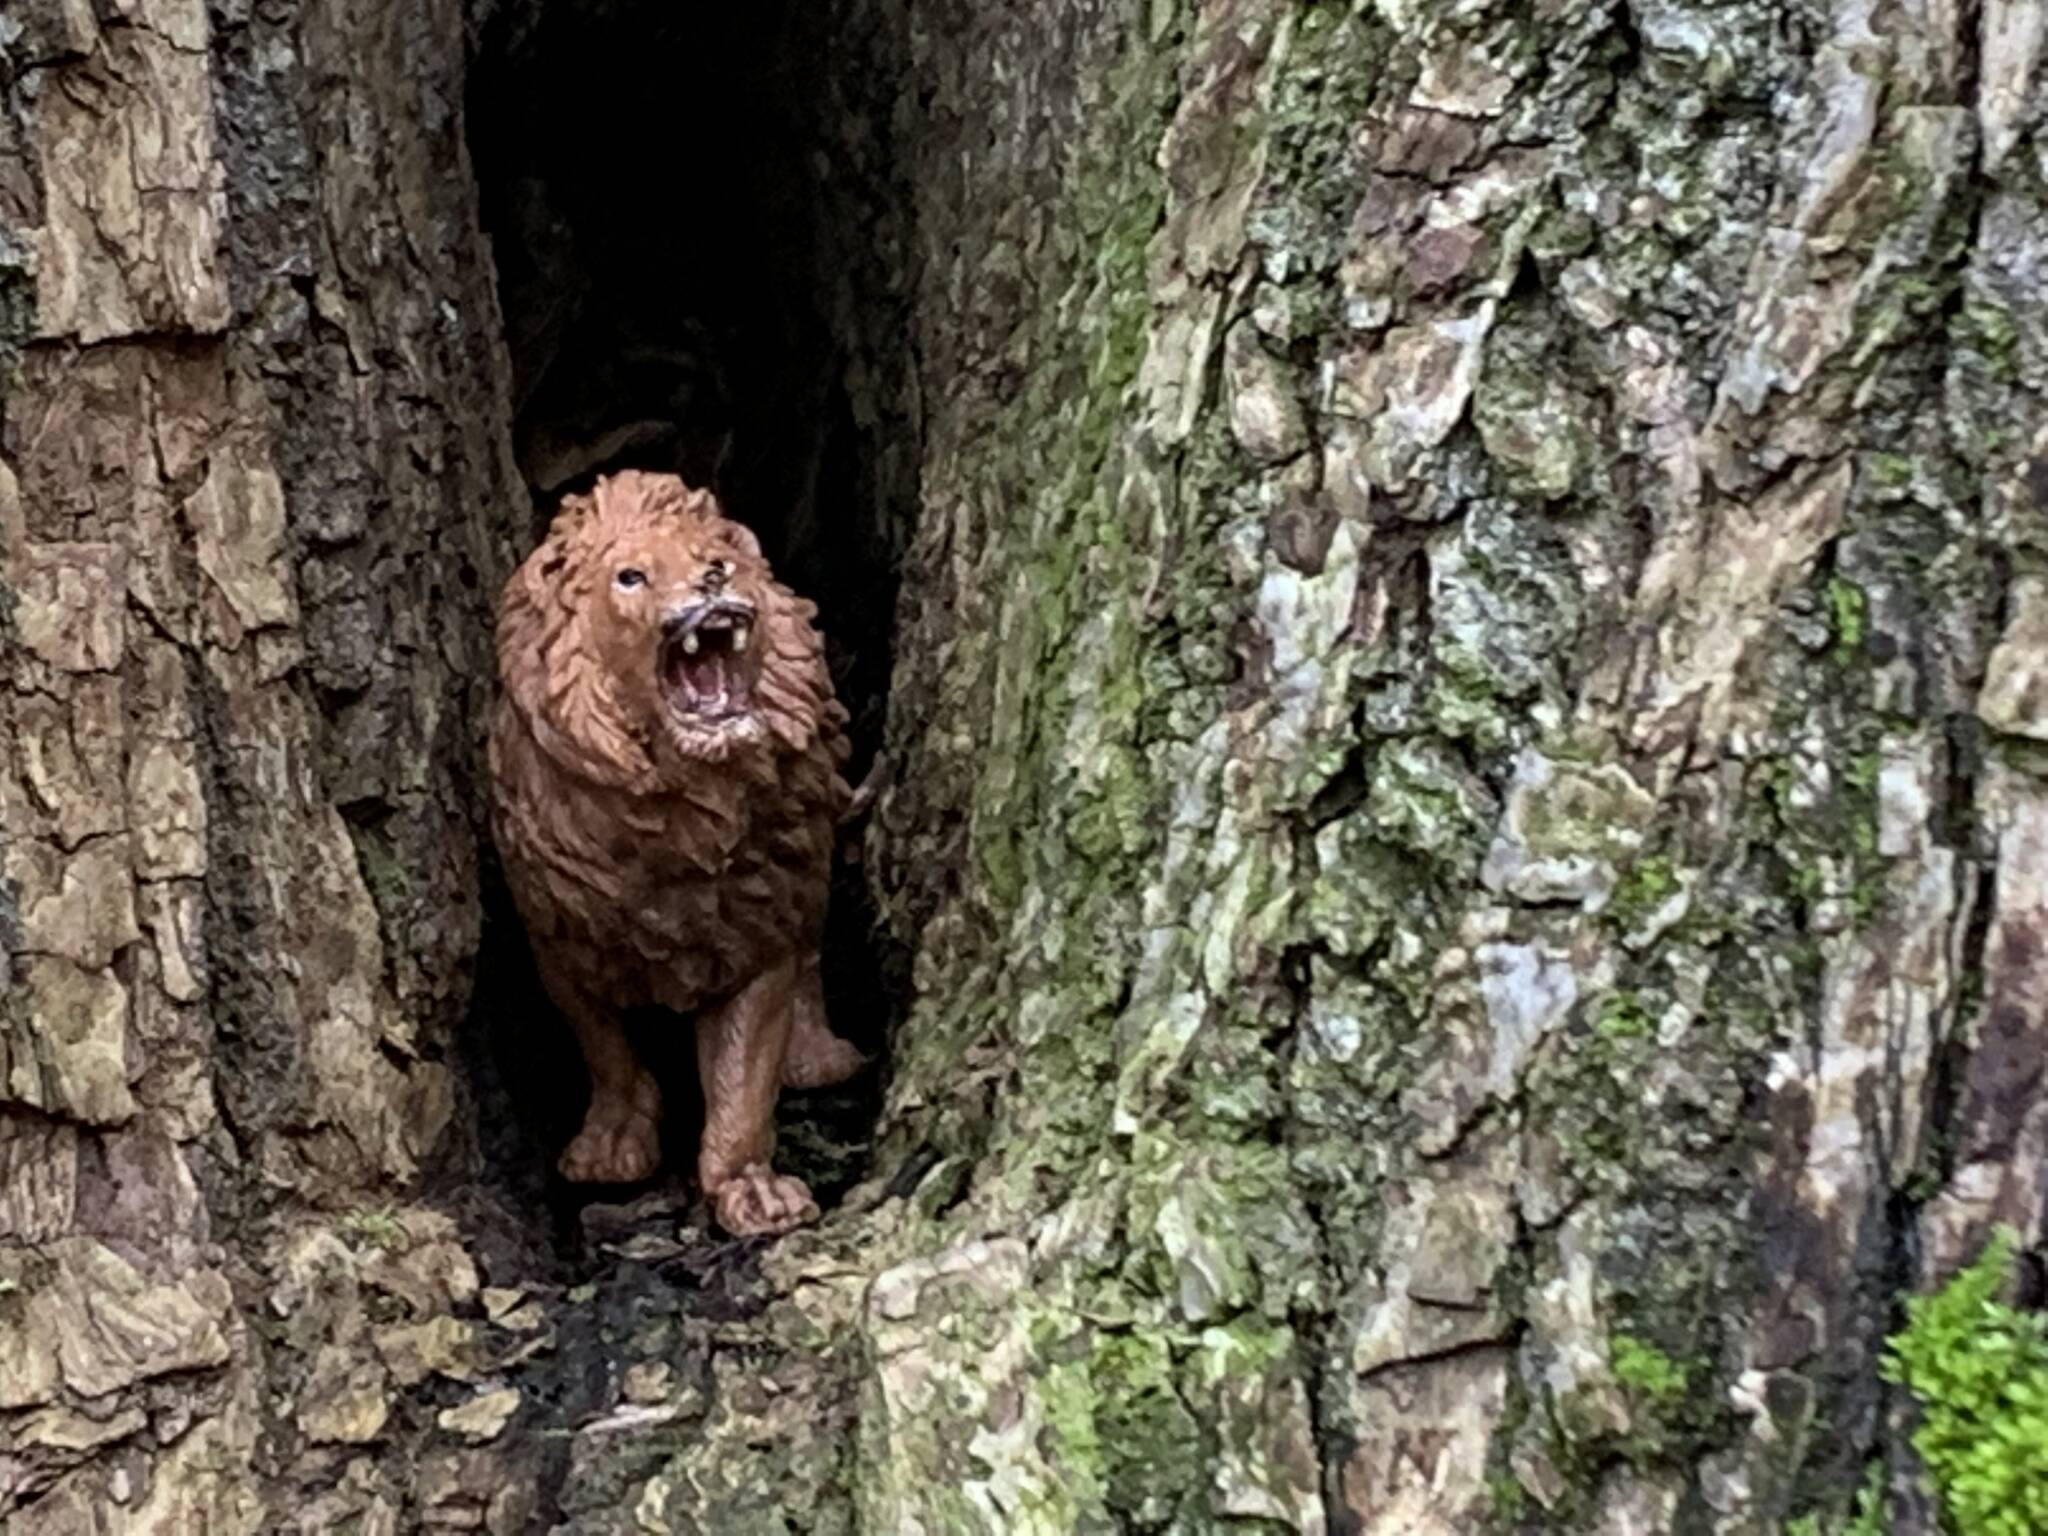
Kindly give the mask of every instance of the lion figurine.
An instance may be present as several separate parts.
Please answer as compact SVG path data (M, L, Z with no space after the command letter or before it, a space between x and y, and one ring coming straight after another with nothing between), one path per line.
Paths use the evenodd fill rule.
M843 1081L863 1058L827 1028L818 957L837 824L848 807L846 713L835 697L811 605L775 580L751 531L724 516L713 495L669 475L627 471L599 479L590 494L565 496L545 539L507 583L498 615L497 652L502 687L489 742L496 840L548 994L574 1028L592 1083L586 1116L558 1163L569 1181L619 1183L646 1179L658 1165L661 1091L623 1032L621 1010L652 1004L693 1015L705 1114L697 1167L701 1189L722 1228L739 1235L784 1232L818 1215L806 1185L771 1168L777 1090Z

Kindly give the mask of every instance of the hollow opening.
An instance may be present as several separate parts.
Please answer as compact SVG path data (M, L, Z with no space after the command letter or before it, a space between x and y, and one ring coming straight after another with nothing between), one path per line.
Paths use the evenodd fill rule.
M859 783L881 743L899 550L914 499L916 451L905 340L906 229L889 140L901 42L884 18L792 0L687 8L659 0L502 0L478 20L468 86L467 125L513 373L515 454L534 501L534 541L562 495L623 467L669 471L717 491L728 513L753 528L780 579L817 603L836 689L851 715L849 780ZM558 1238L574 1234L589 1192L564 1185L551 1166L583 1110L583 1068L566 1026L546 1003L508 893L493 869L485 881L486 927L468 1044L486 1164L519 1206L549 1211ZM831 1023L877 1064L844 1088L784 1097L779 1158L828 1204L860 1174L901 978L879 949L873 908L858 867L843 857L835 871L823 960ZM662 1183L673 1190L691 1171L696 1093L688 1027L670 1015L633 1020L636 1041L664 1081L669 1107Z

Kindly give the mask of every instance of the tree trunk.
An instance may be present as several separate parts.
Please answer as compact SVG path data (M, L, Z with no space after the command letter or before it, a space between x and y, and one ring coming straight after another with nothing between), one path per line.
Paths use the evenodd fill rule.
M13 31L0 163L6 561L5 1014L0 1016L0 1516L21 1532L470 1528L591 1532L1755 1532L1839 1530L1874 1467L1896 1531L1938 1528L1909 1440L1915 1404L1878 1376L1903 1293L1939 1282L2005 1223L2037 1254L2048 1239L2048 581L2043 6L1334 5L1296 0L833 0L724 39L760 64L738 87L678 74L677 98L775 101L760 137L678 140L706 242L754 240L731 259L607 255L640 214L571 211L580 253L547 244L548 203L513 196L560 123L612 208L631 190L603 152L603 90L544 92L546 7L81 5L45 0ZM559 1255L481 1032L507 1028L509 940L470 982L481 933L503 929L478 837L491 597L533 531L530 499L621 452L720 469L843 644L842 685L886 717L887 782L848 901L880 915L833 1004L896 1018L879 1117L823 1226L768 1246L715 1243L674 1193L583 1211ZM678 407L657 448L589 403L611 352L718 317L708 328L734 402ZM593 10L681 70L716 26L619 1ZM832 1160L814 1103L785 1114L798 1155ZM471 57L500 93L464 131ZM875 615L900 570L892 644Z
M330 1529L384 1485L338 1494L386 1415L357 1285L393 1287L401 1259L357 1266L348 1243L403 1232L421 1313L474 1297L475 1280L444 1216L383 1209L463 1154L462 1087L449 1059L479 935L477 729L491 685L491 602L528 530L508 447L506 372L459 119L462 14L454 4L272 7L160 0L144 6L33 4L9 15L5 157L8 392L0 492L9 585L1 931L8 949L0 1071L0 1524L27 1532Z

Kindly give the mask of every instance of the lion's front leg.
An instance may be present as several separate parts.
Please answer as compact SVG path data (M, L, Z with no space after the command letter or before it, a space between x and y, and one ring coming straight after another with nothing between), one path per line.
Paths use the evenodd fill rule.
M800 981L800 962L792 957L769 968L726 1002L701 1012L697 1026L697 1052L705 1102L705 1120L698 1161L700 1185L722 1228L738 1236L783 1233L817 1217L818 1209L803 1181L774 1172L770 1164L775 1138L774 1114Z
M661 1095L655 1079L635 1056L616 1011L588 996L542 958L541 969L546 989L573 1027L590 1077L590 1097L583 1124L557 1162L563 1177L574 1183L632 1183L651 1177L660 1162Z

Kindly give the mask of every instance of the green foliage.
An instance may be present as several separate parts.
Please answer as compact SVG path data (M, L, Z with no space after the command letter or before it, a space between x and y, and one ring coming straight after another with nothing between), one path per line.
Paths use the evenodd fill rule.
M2009 1267L2015 1240L2009 1229L2001 1229L1977 1260L1934 1293L1909 1299L1906 1326L1890 1340L1883 1368L1886 1378L1907 1387L1919 1404L1923 1420L1912 1441L1940 1496L1945 1527L1954 1536L2035 1536L2048 1529L2048 1319L2007 1305L1997 1297Z
M1850 1523L1844 1528L1843 1536L1886 1536L1889 1526L1885 1511L1883 1463L1874 1460L1869 1463Z
M1807 1513L1787 1521L1783 1528L1783 1536L1887 1536L1889 1529L1885 1514L1883 1462L1874 1460L1867 1465L1864 1480L1858 1490L1854 1506L1846 1521L1838 1524L1817 1513Z
M1686 1369L1650 1342L1618 1332L1611 1337L1610 1350L1614 1376L1623 1386L1653 1402L1670 1402L1683 1394L1687 1381Z

